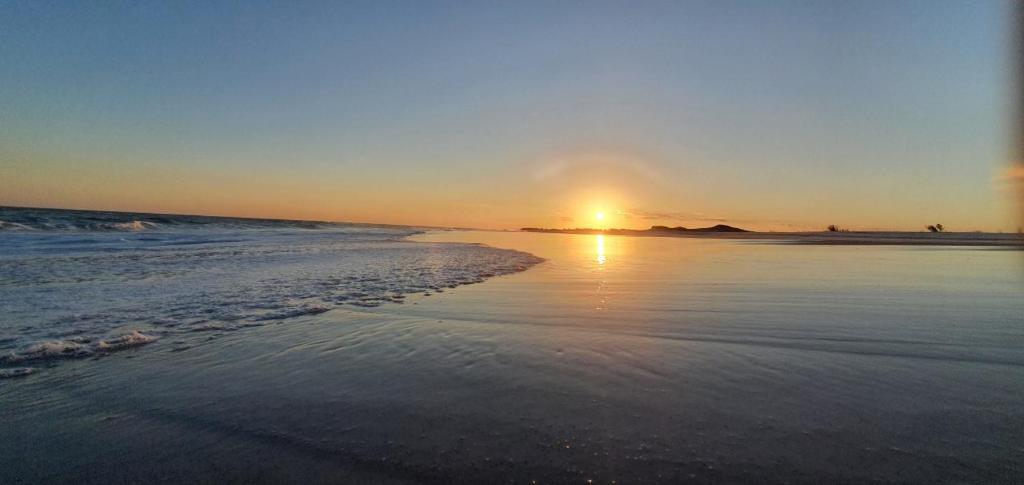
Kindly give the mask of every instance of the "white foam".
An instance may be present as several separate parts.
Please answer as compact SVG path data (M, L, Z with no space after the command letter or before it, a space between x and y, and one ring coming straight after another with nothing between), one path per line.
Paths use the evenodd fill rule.
M16 368L5 368L7 369L0 368L0 379L4 379L22 377L35 373L36 369L31 367L18 367Z
M0 220L0 230L32 230L33 228L21 223L11 222Z
M99 341L94 345L95 350L103 352L109 352L116 351L148 344L158 339L156 337L145 335L135 330L130 333L109 339Z
M107 353L148 344L158 339L134 330L129 333L101 340L91 343L87 339L53 340L32 344L19 351L15 351L5 356L0 356L0 363L9 364L16 364L26 362L65 359L83 358L95 355L99 353Z
M94 353L88 346L72 341L51 340L32 344L19 351L13 352L4 357L0 358L0 362L14 364L23 362L45 360L69 358L78 358L90 356Z
M345 306L372 307L403 302L406 295L432 293L523 270L541 260L529 254L473 244L408 242L401 239L419 231L413 228L320 224L273 221L228 220L186 216L128 217L124 214L15 211L9 217L0 207L0 219L42 225L51 222L55 227L5 241L0 300L10 323L0 321L0 364L80 358L148 344L154 338L137 332L110 337L111 332L140 325L156 329L163 335L209 331L209 338L248 327L300 319ZM155 229L134 235L127 232Z
M141 231L158 227L158 225L154 223L136 220L128 222L111 224L110 227L117 230L128 231Z

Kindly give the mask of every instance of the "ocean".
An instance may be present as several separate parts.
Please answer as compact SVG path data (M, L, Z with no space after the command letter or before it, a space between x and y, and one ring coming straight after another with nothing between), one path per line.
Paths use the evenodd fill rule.
M411 243L403 238L423 231L415 228L317 222L36 209L0 208L0 310L0 377L22 376L64 359L100 356L160 339L174 340L199 331L212 336L344 306L372 307L386 302L399 303L410 294L432 294L493 276L523 270L541 260L528 254L471 244Z
M130 228L50 222L39 228L6 213L0 220L23 226L1 232L4 369L31 368L30 373L0 380L0 483L120 482L329 483L1020 483L1024 477L1024 297L1024 252L994 247L795 245L781 241L516 233L221 219L208 226L125 215L83 224L130 224Z

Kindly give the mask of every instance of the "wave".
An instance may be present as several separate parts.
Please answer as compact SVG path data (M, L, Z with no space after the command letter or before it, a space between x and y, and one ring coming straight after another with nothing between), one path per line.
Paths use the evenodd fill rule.
M67 340L51 340L28 345L22 349L0 357L0 364L9 365L15 365L30 362L85 358L149 344L155 341L157 337L143 334L134 329L129 333L95 341L88 338L82 338ZM14 372L19 369L0 369L5 372Z
M410 227L152 215L0 208L0 220L43 229L26 234L0 233L0 250L5 255L0 276L0 304L12 324L0 323L0 368L23 367L32 363L85 358L147 344L154 340L149 331L110 336L122 329L143 327L164 338L215 339L229 332L320 314L338 308L365 308L405 302L412 295L429 295L529 268L543 260L527 253L473 244L412 242L404 238L422 231Z
M110 334L141 325L162 337L208 339L244 329L319 314L341 307L363 308L402 303L413 294L427 295L521 271L543 260L530 254L473 244L409 242L405 237L422 232L419 228L397 226L41 209L0 208L0 229L0 250L5 255L0 277L0 303L13 325L0 324L0 368L24 367L32 363L86 358L148 344L156 339L147 333Z
M6 369L0 368L0 379L4 379L22 377L27 376L35 372L37 369L30 367L22 367L20 368L12 368Z
M135 231L140 231L148 229L155 229L160 227L159 224L144 221L135 220L123 223L115 223L108 226L114 230Z
M27 225L19 223L0 220L0 230L32 230L33 228Z
M317 221L241 218L227 217L115 212L55 209L47 209L0 207L0 231L74 231L97 232L134 232L150 230L193 230L201 228L238 230L253 229L299 229L312 230L350 227L354 224L336 223ZM368 227L388 227L382 226L364 225Z

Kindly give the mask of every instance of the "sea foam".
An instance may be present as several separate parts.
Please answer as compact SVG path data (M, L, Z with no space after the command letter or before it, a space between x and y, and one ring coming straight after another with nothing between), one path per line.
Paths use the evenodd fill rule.
M37 369L30 367L20 367L18 368L0 368L0 379L5 379L21 377L27 376L35 372Z
M33 229L0 232L0 245L5 250L0 271L0 305L6 316L0 322L0 366L87 357L151 343L156 335L187 335L202 331L205 338L270 323L293 321L342 307L368 309L387 304L402 304L410 294L430 294L527 269L542 260L527 253L472 244L410 242L404 238L423 231L417 228L294 221L284 221L0 208L0 219ZM118 335L119 329L134 328L142 330Z
M94 341L87 338L80 338L72 340L54 340L35 343L9 353L0 357L0 364L18 364L29 362L65 359L83 358L101 354L108 353L148 344L155 341L157 337L146 335L135 330L129 333Z
M128 222L110 224L106 226L104 226L114 230L133 231L139 231L158 228L160 226L155 223L136 220Z

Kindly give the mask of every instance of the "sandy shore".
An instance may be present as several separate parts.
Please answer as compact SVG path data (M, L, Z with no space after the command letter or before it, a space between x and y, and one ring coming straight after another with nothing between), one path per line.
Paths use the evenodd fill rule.
M374 308L343 308L258 327L163 340L95 360L76 360L0 385L0 483L216 482L221 483L701 483L1014 483L1024 474L1019 458L1019 429L1024 426L1021 277L1016 253L959 248L794 246L719 240L632 238L513 233L436 232L415 240L473 242L523 250L547 259L530 270Z

